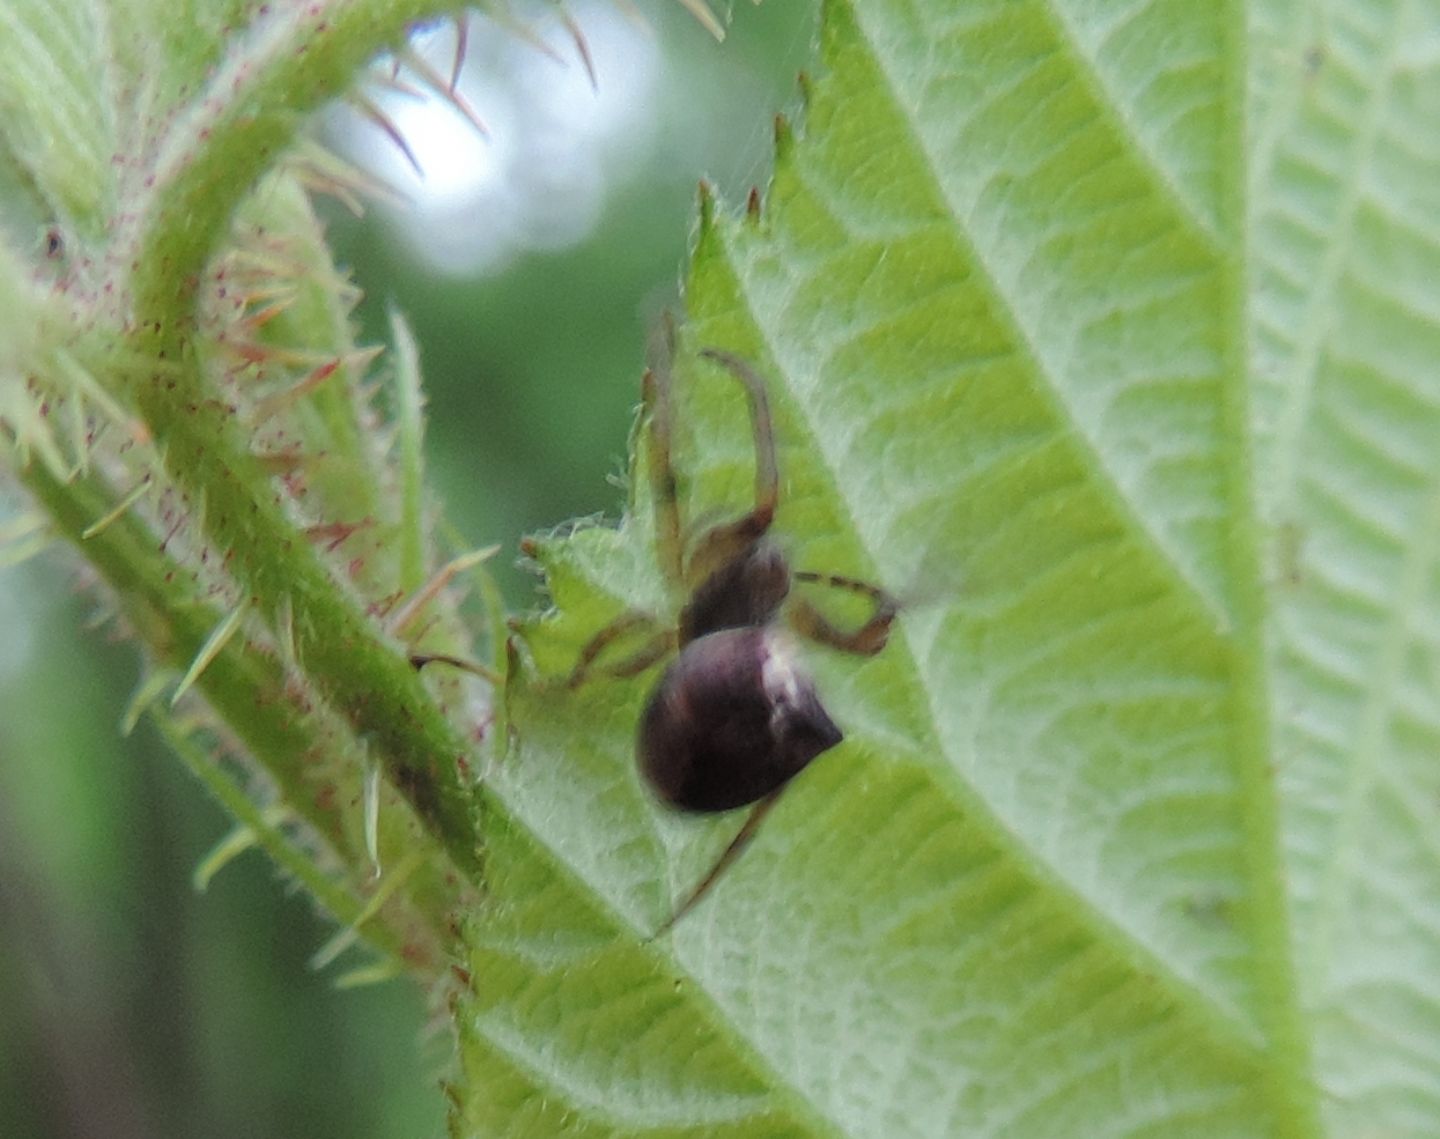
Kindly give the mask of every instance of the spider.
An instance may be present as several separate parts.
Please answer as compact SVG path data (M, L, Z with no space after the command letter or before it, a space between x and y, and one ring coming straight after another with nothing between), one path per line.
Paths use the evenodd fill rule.
M639 721L636 749L640 774L660 801L683 812L709 814L753 805L748 817L715 864L652 936L661 937L697 905L746 848L792 778L818 756L841 742L844 734L827 713L799 656L792 632L847 653L871 657L883 650L900 604L881 588L851 578L793 569L769 535L781 494L767 389L759 376L740 357L713 347L699 354L723 367L742 385L748 398L756 463L754 505L744 515L701 531L688 550L671 453L673 426L668 366L647 370L642 391L650 438L650 472L656 518L657 551L663 573L686 597L674 628L658 630L630 656L602 668L596 662L617 639L658 624L652 614L629 610L595 634L582 650L566 683L573 690L597 671L616 678L636 676L677 651L652 690ZM794 583L811 583L854 593L869 601L871 615L854 629L834 624L806 598L790 595Z

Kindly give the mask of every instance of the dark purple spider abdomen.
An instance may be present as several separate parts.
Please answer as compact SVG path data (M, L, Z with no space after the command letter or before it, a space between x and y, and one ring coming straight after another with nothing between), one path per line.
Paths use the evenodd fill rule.
M839 743L844 736L820 703L812 681L795 656L786 636L774 627L731 628L702 636L688 644L663 674L640 719L637 752L641 773L660 799L678 809L694 812L721 812L756 802L784 785L818 755Z

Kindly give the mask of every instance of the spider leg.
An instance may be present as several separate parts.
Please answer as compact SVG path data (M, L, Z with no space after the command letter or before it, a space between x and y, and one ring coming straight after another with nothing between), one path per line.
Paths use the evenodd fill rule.
M791 603L788 619L793 628L803 635L815 641L852 654L868 656L877 654L885 647L891 627L900 609L899 601L877 586L847 577L798 570L792 575L796 581L819 584L859 594L869 599L874 607L872 615L855 629L844 629L833 623L805 598L797 598Z
M767 392L763 381L742 359L727 351L715 348L707 348L700 351L702 356L715 361L732 373L745 387L750 402L756 461L756 505L753 514L764 515L767 527L778 501L778 468L772 421Z
M774 807L785 787L783 785L756 803L739 830L702 880L676 908L671 915L655 932L649 940L656 940L668 932L705 897L724 872L729 869L751 843L764 819Z
M648 421L650 439L649 470L654 506L657 552L661 569L674 584L683 584L683 526L678 498L677 481L672 462L673 421L671 363L674 353L675 330L672 318L667 311L652 338L649 352L652 362L645 372L642 383L642 398Z
M408 658L411 665L418 671L431 664L442 664L477 675L490 682L494 687L499 688L504 682L504 678L493 668L483 663L456 655L439 653L411 653Z
M756 461L755 502L751 511L732 522L715 525L702 536L692 556L689 575L692 585L705 580L718 568L733 561L758 542L770 528L778 505L779 493L778 465L769 400L763 381L743 360L731 353L717 348L705 348L699 354L718 363L731 373L745 388L749 401Z
M572 690L579 687L595 670L596 659L616 641L635 630L648 627L654 630L651 637L632 653L598 670L613 678L625 678L637 675L661 659L674 648L675 632L667 629L656 629L656 621L652 614L633 610L625 612L595 634L582 650L565 686Z

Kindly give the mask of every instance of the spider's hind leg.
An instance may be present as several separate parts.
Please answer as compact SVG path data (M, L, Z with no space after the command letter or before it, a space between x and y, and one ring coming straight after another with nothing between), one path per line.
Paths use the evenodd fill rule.
M823 585L861 595L869 600L873 606L872 614L865 622L852 629L842 628L831 621L815 605L803 598L798 598L791 603L788 620L797 631L812 640L855 655L871 656L877 654L885 647L891 627L900 610L900 602L881 588L852 578L797 570L792 577L798 581Z
M672 913L651 936L650 940L658 939L670 930L704 898L719 879L735 862L753 840L760 825L776 804L786 785L782 785L754 805L742 826L702 880L676 907Z

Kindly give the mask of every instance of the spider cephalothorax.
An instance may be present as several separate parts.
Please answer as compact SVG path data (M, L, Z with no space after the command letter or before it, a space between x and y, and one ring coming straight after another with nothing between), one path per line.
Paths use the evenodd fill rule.
M753 508L735 520L710 527L695 537L688 554L671 459L672 414L667 367L647 372L645 387L658 550L663 571L687 596L674 627L656 630L632 655L602 668L596 661L618 639L659 624L651 614L630 610L595 635L583 649L568 682L575 688L596 671L619 677L636 675L678 650L658 681L640 718L636 754L643 777L661 801L683 811L712 813L754 804L751 814L717 863L659 930L664 932L694 906L742 851L788 782L817 756L839 743L844 735L827 712L799 655L792 631L845 652L871 656L883 648L899 606L880 588L850 578L795 570L768 536L779 501L779 482L768 397L761 379L741 359L723 351L708 348L701 354L723 366L743 384L749 398L756 456L756 493ZM791 595L794 582L825 585L862 595L874 610L861 626L847 630L834 624L806 598Z

